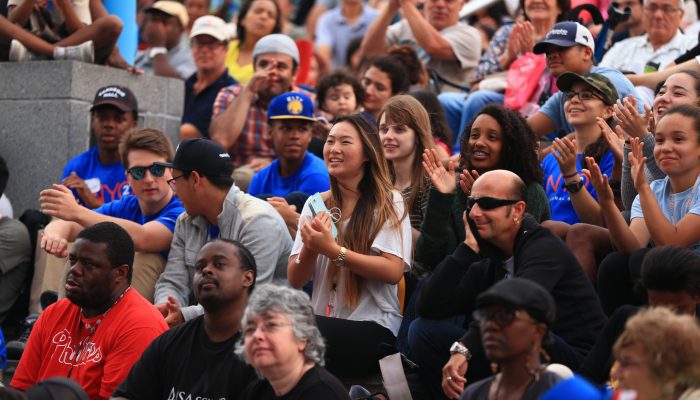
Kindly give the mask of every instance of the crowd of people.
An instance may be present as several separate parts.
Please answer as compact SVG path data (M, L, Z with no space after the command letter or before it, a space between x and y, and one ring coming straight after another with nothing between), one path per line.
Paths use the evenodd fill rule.
M462 16L464 0L347 0L137 1L140 46L132 65L125 61L116 43L124 22L107 12L101 0L10 0L0 22L0 61L21 62L52 59L88 62L181 81L186 91L180 131L167 133L139 123L139 101L130 87L111 84L98 88L88 115L96 146L70 160L53 185L37 193L40 207L15 218L4 190L13 167L0 160L0 320L9 344L0 333L0 365L8 375L0 388L0 398L26 398L153 399L504 399L567 398L694 399L700 397L700 56L698 6L696 0L583 1L595 6L584 13L571 0L505 0ZM399 375L387 372L397 352Z

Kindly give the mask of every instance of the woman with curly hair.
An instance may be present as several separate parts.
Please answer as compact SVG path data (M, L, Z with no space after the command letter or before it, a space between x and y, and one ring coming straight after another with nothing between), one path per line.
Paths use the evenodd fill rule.
M372 60L361 81L364 90L363 109L363 116L376 125L378 120L379 113L386 102L393 96L406 93L410 87L409 73L399 58L393 56L385 55Z
M288 267L288 279L291 287L300 288L313 279L312 303L318 326L328 344L327 367L330 372L343 377L365 376L378 371L377 349L381 343L394 344L402 318L398 294L398 284L411 262L411 231L402 196L392 186L389 167L383 154L375 126L359 114L337 117L324 146L323 154L330 178L330 190L310 199L303 208Z
M535 136L528 124L519 114L500 105L490 105L483 108L471 122L461 137L461 159L459 183L460 189L457 189L457 180L452 161L448 163L448 169L439 163L435 151L425 151L423 155L423 165L432 183L429 195L428 205L421 230L421 235L416 244L415 259L433 269L464 240L466 235L462 217L465 210L473 181L482 173L497 169L506 169L516 174L524 181L528 188L526 212L530 214L539 222L549 219L549 207L542 184L542 171L538 162Z
M655 308L640 312L627 322L625 330L615 344L613 349L617 362L611 373L611 378L617 382L617 389L634 390L640 400L662 400L697 399L700 393L700 329L695 318L685 315L677 315L664 308Z

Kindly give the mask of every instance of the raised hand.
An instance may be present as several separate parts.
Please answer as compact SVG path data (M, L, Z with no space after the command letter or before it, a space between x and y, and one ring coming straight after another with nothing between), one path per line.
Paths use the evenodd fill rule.
M102 205L103 201L99 199L96 195L91 192L85 181L76 174L73 170L70 175L65 178L62 182L62 184L71 189L75 189L78 195L89 208L96 208Z
M330 258L336 256L336 244L331 231L331 217L325 212L319 212L310 222L302 221L300 229L302 241L305 247L318 254L323 254Z
M441 193L453 193L456 189L456 181L453 160L448 161L448 168L446 169L439 161L437 153L434 149L426 149L423 153L423 160L422 164L431 181L433 187Z
M40 192L40 207L42 212L47 215L69 221L75 221L80 211L82 211L83 207L77 203L71 191L65 185L54 184L52 189L47 189Z
M623 160L623 156L624 134L620 126L616 126L616 130L614 132L606 121L602 117L597 117L597 121L598 125L601 129L603 135L616 161L621 165Z
M479 173L475 170L472 170L471 173L465 169L460 175L459 183L462 190L468 197L471 193L471 190L475 181L479 177Z
M645 173L645 165L646 157L644 157L642 152L644 143L640 142L639 138L633 138L630 143L632 150L628 155L631 167L631 174L634 184L635 189L639 193L644 186L648 184Z
M636 137L641 138L645 137L648 132L648 121L652 114L650 108L644 103L645 114L639 114L637 101L635 97L630 95L625 99L624 104L619 99L614 106L614 118L616 122L616 125L620 127L624 133L631 137Z
M575 141L570 140L567 136L562 139L558 138L555 138L552 147L555 151L552 152L559 165L562 175L566 176L574 174L577 172L576 164L577 160L577 151Z
M480 253L480 248L476 239L470 228L468 221L468 215L469 209L463 213L463 222L466 234L464 243L469 247L476 253Z
M614 203L614 194L609 184L608 177L602 174L599 166L592 157L586 157L586 163L589 168L581 171L586 176L593 186L598 196L598 201L600 205Z

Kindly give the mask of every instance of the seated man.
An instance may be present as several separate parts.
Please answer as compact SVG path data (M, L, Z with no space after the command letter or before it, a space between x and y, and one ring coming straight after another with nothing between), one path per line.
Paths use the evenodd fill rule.
M229 74L225 64L225 58L229 39L225 22L220 18L213 16L205 16L196 20L189 36L192 53L197 69L185 82L185 103L180 130L180 141L189 138L204 137L209 138L209 127L212 115L213 104L219 91L223 88L237 83Z
M133 242L127 232L116 224L106 221L81 231L69 257L71 266L66 281L66 298L60 300L47 308L39 318L31 333L27 345L11 382L11 386L23 390L46 378L60 376L71 378L80 384L90 398L108 398L127 375L129 370L152 340L167 330L167 325L158 311L130 287L134 250Z
M691 315L696 318L700 318L700 264L700 255L689 249L672 246L663 246L650 249L644 258L641 271L641 285L640 289L646 291L646 296L651 307L667 307L679 314ZM627 304L615 311L603 329L596 343L582 364L580 373L594 383L603 384L609 379L611 367L613 363L612 350L614 343L623 331L627 320L634 314L638 312L641 308Z
M478 30L459 20L459 13L464 3L462 0L446 0L444 1L428 1L424 3L424 10L419 10L415 1L390 1L368 29L361 46L361 53L365 56L370 57L384 53L386 49L394 45L410 45L416 52L426 68L434 70L449 81L460 84L469 82L481 56L482 39ZM403 19L395 24L389 25L398 11L402 11ZM443 90L455 90L446 85Z
M98 89L91 110L91 123L96 139L96 146L79 155L68 162L61 178L62 184L73 190L80 204L92 209L96 208L107 202L119 199L130 192L118 149L120 139L128 130L137 127L138 111L138 105L137 100L132 91L126 87L113 85L109 85Z
M271 100L279 94L292 91L306 93L310 99L315 100L315 95L293 85L299 66L299 51L293 40L288 36L280 34L270 34L257 41L253 50L253 59L254 77L245 85L232 85L221 90L215 100L210 131L211 138L230 152L236 173L234 177L237 186L246 191L253 175L272 161L274 157L273 142L268 126L267 109Z
M134 242L137 253L134 269L133 287L147 300L152 301L155 283L163 270L169 251L177 218L184 210L180 201L174 194L166 182L172 177L170 169L154 163L171 161L173 157L172 146L168 137L157 129L130 129L122 139L120 146L120 155L127 170L126 177L134 193L106 204L93 211L79 205L65 186L57 185L40 193L41 207L44 213L55 218L45 229L40 245L43 250L58 257L65 257L68 251L67 245L75 239L82 230L99 222L110 221L118 224L128 232Z
M47 7L46 2L38 3L33 0L8 0L8 18L0 17L0 37L11 41L9 61L24 61L46 59L69 60L103 63L124 69L129 67L121 56L116 44L122 29L122 22L118 17L108 14L101 0L65 1L53 2L53 7Z
M183 80L192 75L196 70L190 49L186 41L182 40L184 32L188 25L188 16L185 6L180 2L168 0L160 0L144 10L145 20L141 35L149 48L138 52L135 61L135 67L143 70L145 74L183 79Z
M684 12L680 2L676 0L644 0L642 22L644 35L629 38L616 43L608 50L598 66L616 69L626 73L638 74L660 70L672 63L678 57L694 47L698 42L698 35L686 36L680 29ZM651 105L655 93L648 89L637 87L638 91L646 103Z
M112 399L147 400L190 399L238 399L248 383L256 379L255 371L232 352L241 335L241 319L250 293L255 285L256 263L251 253L239 243L223 239L214 239L203 246L197 255L193 280L193 290L195 298L204 308L204 314L182 325L169 330L152 342L132 368L127 378L115 391Z
M467 381L472 382L489 376L491 372L478 336L478 330L464 330L470 323L477 296L502 279L517 277L531 280L539 284L552 294L558 311L555 322L551 326L555 343L549 352L552 361L576 369L592 346L605 321L605 317L595 290L573 255L563 242L525 213L526 186L520 178L510 171L494 170L481 175L474 183L469 200L468 218L465 213L466 240L451 255L447 256L426 281L417 303L418 319L411 324L409 332L409 345L414 359L421 367L422 377L433 399L443 398L441 386L447 384L446 378L467 375ZM455 316L465 316L463 327L449 321L435 321Z
M239 241L252 253L258 266L257 283L286 280L287 265L292 245L292 241L279 214L266 202L241 192L233 183L231 176L233 168L229 154L214 141L199 138L185 140L178 146L173 163L156 163L171 168L174 176L170 181L171 186L182 201L186 211L178 218L167 264L156 285L155 303L171 324L177 324L183 320L190 320L202 314L201 306L190 307L196 255L204 244L211 239L220 238Z
M283 217L291 234L295 236L300 212L309 195L330 190L330 183L325 162L308 151L312 136L312 125L315 120L312 101L303 93L290 92L279 95L272 100L268 109L268 120L277 159L256 174L251 181L248 192L251 195L267 199Z

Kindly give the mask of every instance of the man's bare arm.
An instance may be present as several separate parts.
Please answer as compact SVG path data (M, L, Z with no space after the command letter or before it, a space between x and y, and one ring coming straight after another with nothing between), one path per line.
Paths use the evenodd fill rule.
M398 0L390 0L388 5L381 11L379 15L369 27L363 40L360 49L361 56L366 57L374 56L382 53L386 51L386 40L385 38L387 30L394 16L399 8Z

